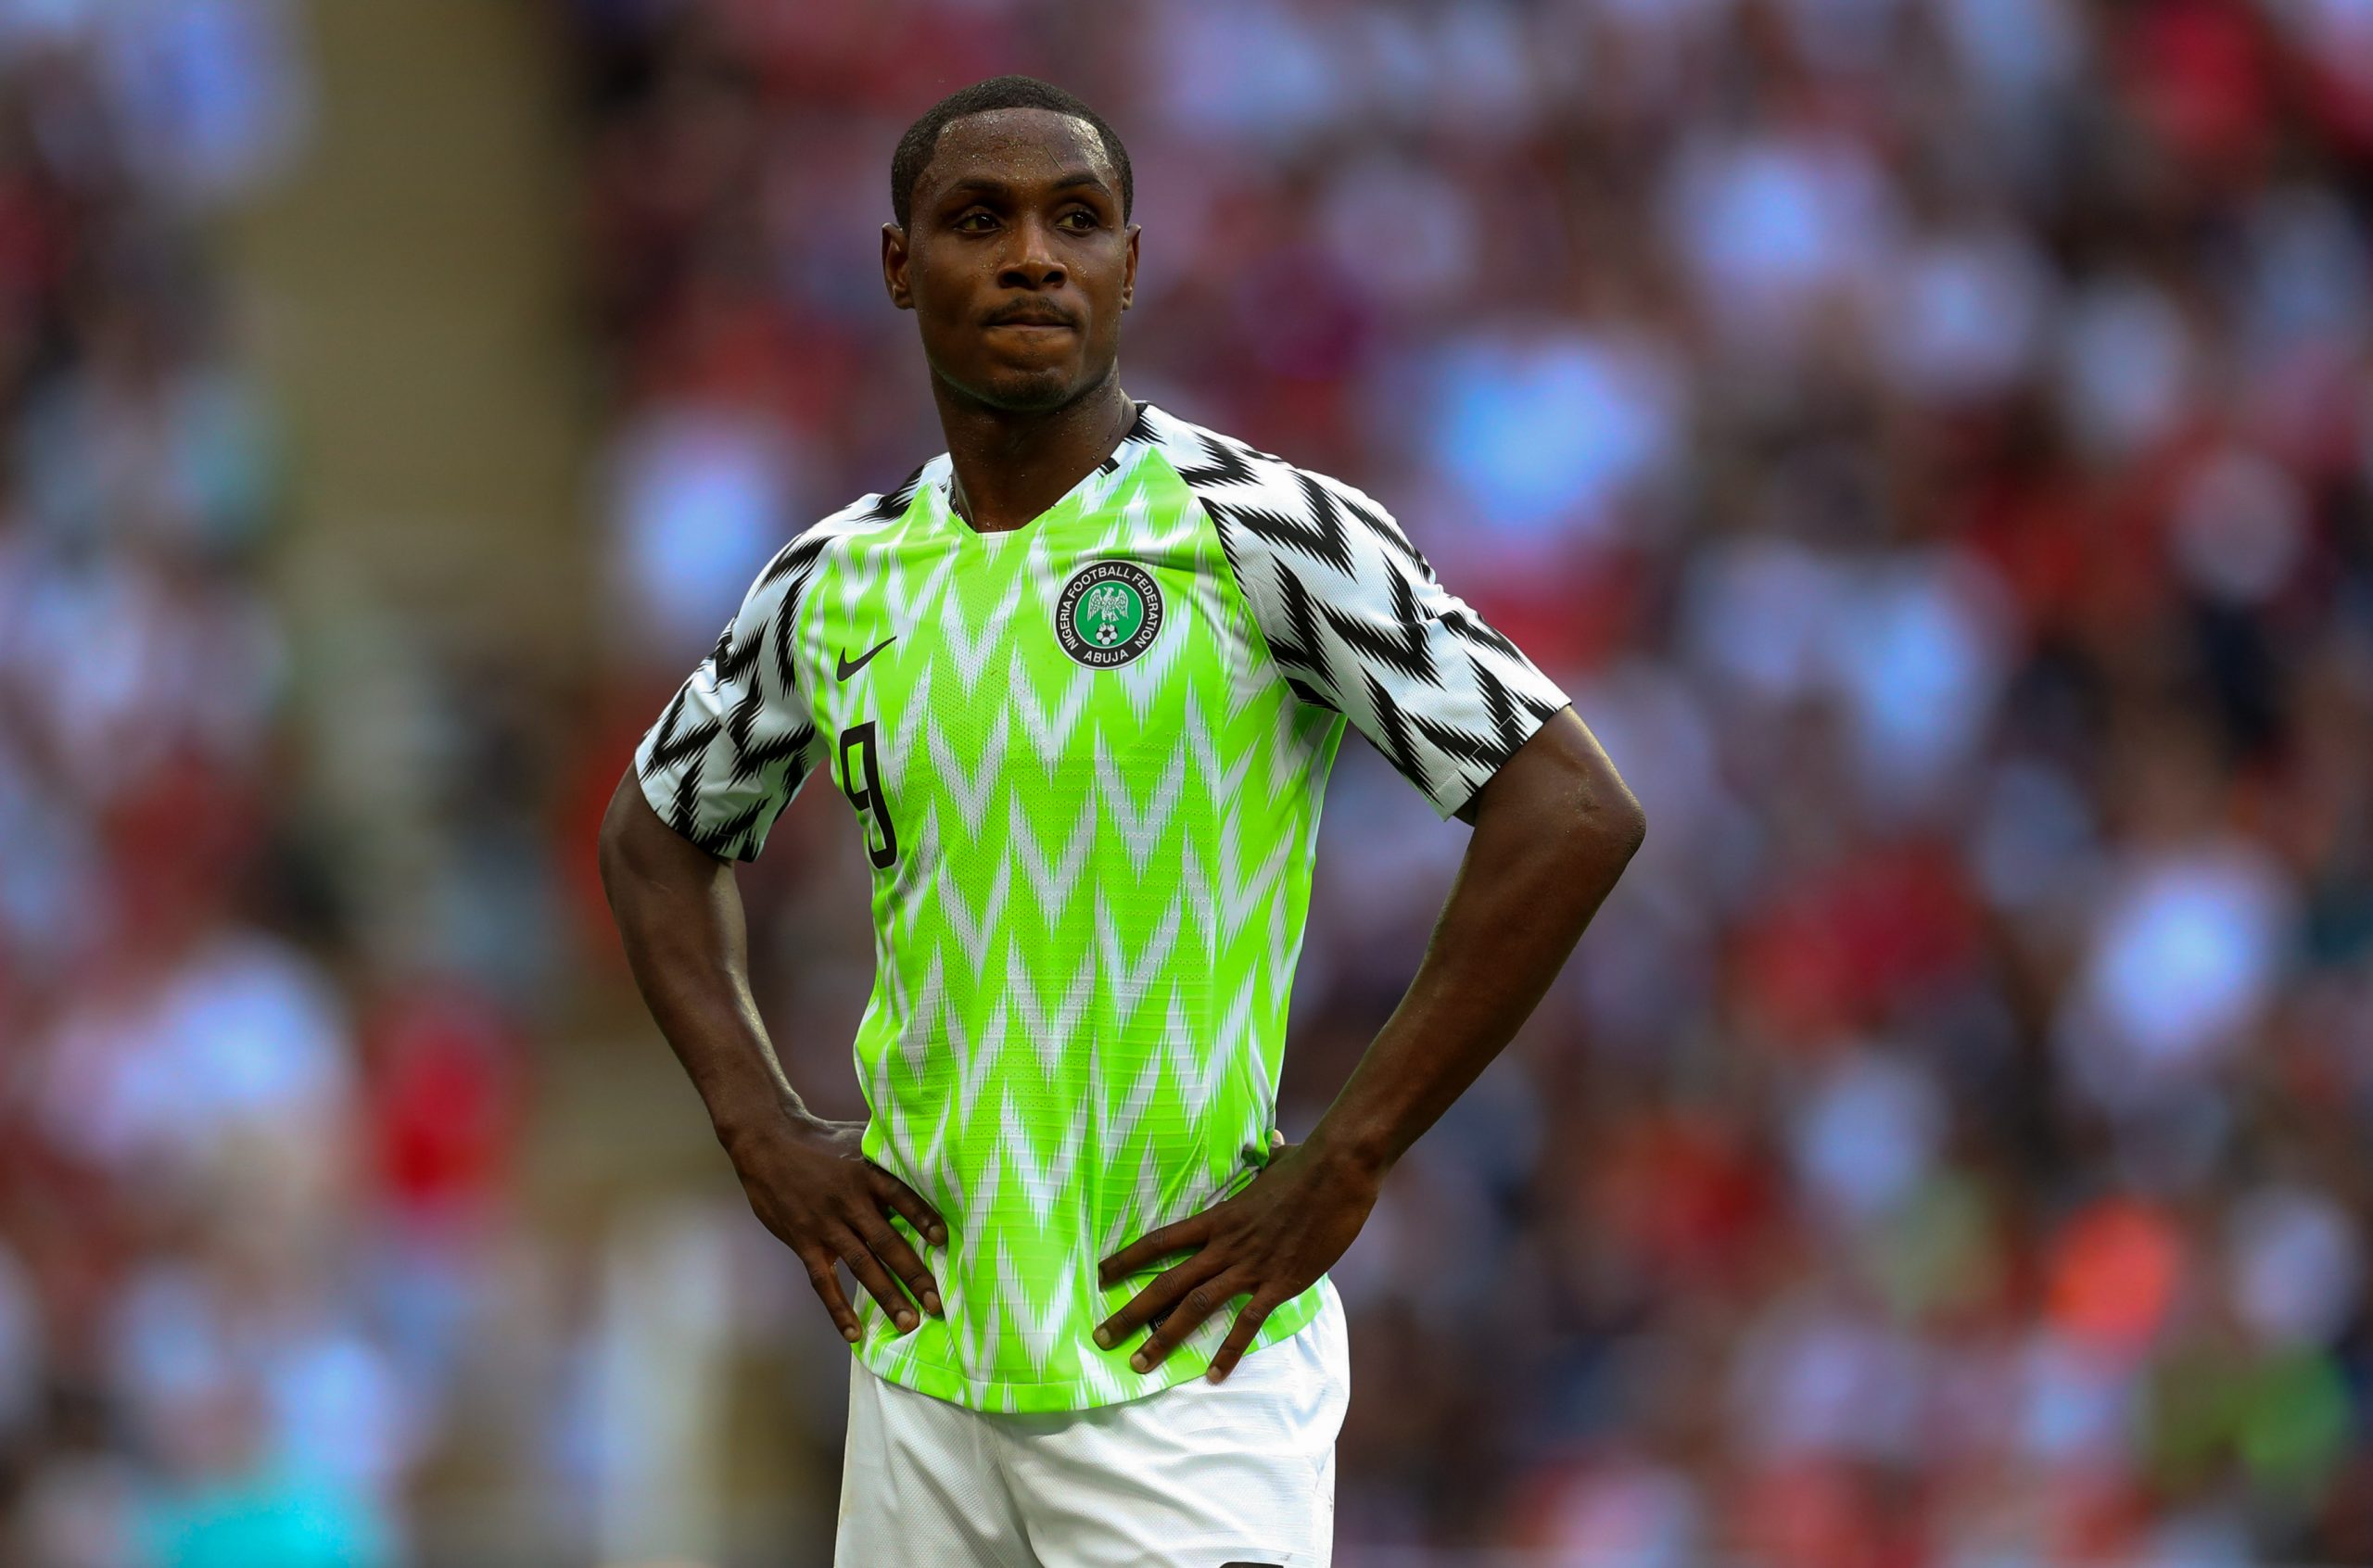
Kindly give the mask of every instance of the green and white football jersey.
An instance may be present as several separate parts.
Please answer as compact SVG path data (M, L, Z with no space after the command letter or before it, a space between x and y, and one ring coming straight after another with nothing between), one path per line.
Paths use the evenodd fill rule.
M935 1205L951 1228L945 1255L918 1246L940 1281L946 1314L902 1336L860 1289L858 1357L887 1380L973 1408L1027 1411L1081 1409L1142 1396L1204 1372L1242 1299L1214 1315L1149 1375L1127 1366L1136 1340L1100 1350L1091 1331L1161 1270L1102 1288L1097 1261L1143 1233L1212 1205L1264 1163L1325 783L1348 718L1448 817L1567 697L1440 581L1383 507L1360 491L1147 404L1113 454L1029 525L980 534L951 511L946 453L801 533L761 572L735 617L637 748L637 770L650 803L676 830L721 857L754 859L782 806L820 769L853 805L871 864L877 977L854 1047L870 1113L865 1152ZM1254 1348L1294 1334L1318 1308L1315 1285L1270 1315Z

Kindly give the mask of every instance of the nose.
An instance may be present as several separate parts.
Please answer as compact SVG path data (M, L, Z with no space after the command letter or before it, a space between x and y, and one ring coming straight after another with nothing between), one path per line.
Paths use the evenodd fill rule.
M1011 240L1000 269L998 282L1001 286L1043 289L1061 284L1068 275L1050 241L1051 226L1042 216L1034 212L1021 215L1009 229Z

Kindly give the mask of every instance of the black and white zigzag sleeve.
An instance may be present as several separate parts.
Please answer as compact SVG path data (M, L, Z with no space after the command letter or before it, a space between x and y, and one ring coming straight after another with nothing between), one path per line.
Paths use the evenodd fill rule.
M692 674L638 746L635 766L653 809L679 833L720 857L755 860L775 819L798 791L822 753L809 704L797 681L793 633L798 608L831 549L851 535L896 521L912 502L927 464L918 464L896 488L865 495L796 537L759 573L715 647Z
M814 571L824 537L811 532L788 545L759 575L711 651L690 675L638 746L635 762L643 792L655 813L679 833L720 858L755 859L775 819L801 788L818 755L815 726L793 669L791 631L800 590Z
M1445 587L1384 506L1352 486L1202 431L1208 461L1182 474L1211 514L1273 655L1300 697L1341 712L1446 818L1457 813L1516 750L1570 699L1513 643Z

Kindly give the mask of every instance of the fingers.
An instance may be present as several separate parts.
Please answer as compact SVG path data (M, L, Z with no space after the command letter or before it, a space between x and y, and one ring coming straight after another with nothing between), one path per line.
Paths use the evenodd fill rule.
M1223 1262L1200 1252L1159 1275L1096 1329L1094 1335L1100 1347L1108 1349L1119 1345L1140 1327L1174 1310L1181 1299L1202 1282L1222 1271Z
M753 1208L770 1231L793 1248L818 1295L844 1338L854 1343L863 1339L863 1325L839 1279L838 1267L844 1263L903 1335L921 1325L916 1304L933 1316L946 1316L935 1277L908 1238L891 1220L905 1218L919 1235L939 1245L946 1241L949 1230L941 1216L902 1180L869 1159L834 1165L823 1180L804 1182L771 1169L741 1170ZM806 1201L785 1201L796 1190Z
M908 1293L922 1305L923 1309L934 1316L945 1316L933 1275L903 1235L888 1224L879 1222L857 1229L860 1238L872 1254L905 1283Z
M1239 1313L1218 1351L1214 1355L1206 1374L1208 1381L1214 1383L1224 1381L1246 1351L1277 1302L1257 1291Z
M882 1307L902 1334L920 1325L920 1317L865 1239L854 1231L844 1230L837 1241L840 1258L846 1263L858 1281Z
M1149 1232L1100 1263L1101 1283L1109 1285L1116 1279L1144 1270L1161 1258L1172 1253L1199 1247L1210 1236L1209 1212L1198 1214Z
M813 1287L844 1338L853 1344L861 1338L861 1329L855 1312L848 1303L840 1283L834 1259L830 1254L819 1251L812 1255L801 1254L802 1261Z
M1274 1129L1269 1133L1271 1150L1281 1149L1285 1145L1286 1141L1281 1131Z
M946 1245L948 1234L945 1220L903 1181L885 1170L881 1170L878 1185L880 1197L892 1209L904 1218L933 1245Z
M1250 1291L1257 1283L1250 1270L1241 1267L1227 1270L1191 1287L1131 1358L1130 1366L1141 1373L1149 1372L1161 1364L1171 1351L1237 1295Z

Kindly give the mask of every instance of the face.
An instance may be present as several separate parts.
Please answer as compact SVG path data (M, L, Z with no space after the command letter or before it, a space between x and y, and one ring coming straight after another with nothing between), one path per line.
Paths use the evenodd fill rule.
M924 352L935 376L965 396L1004 410L1059 408L1109 379L1117 358L1120 315L1130 304L1137 256L1138 226L1123 222L1117 179L1092 128L1081 120L1045 109L1006 109L968 116L945 126L931 161L910 194L910 231L884 224L884 278L895 305L916 311Z

